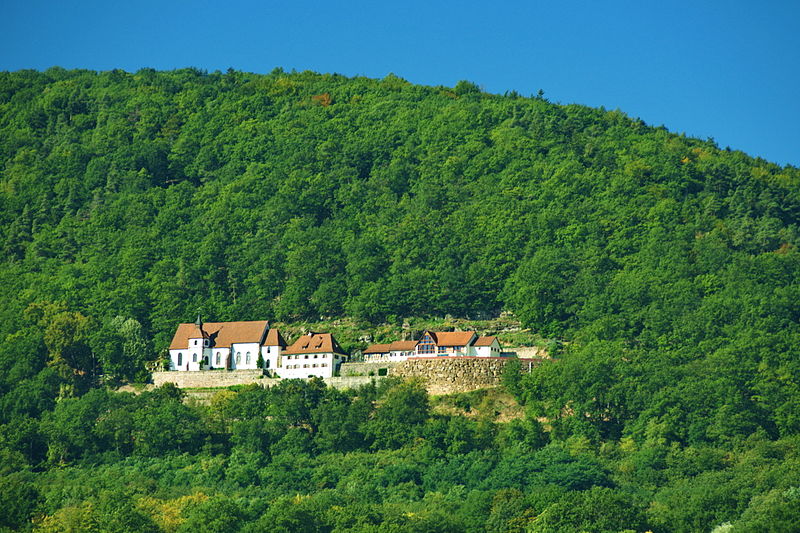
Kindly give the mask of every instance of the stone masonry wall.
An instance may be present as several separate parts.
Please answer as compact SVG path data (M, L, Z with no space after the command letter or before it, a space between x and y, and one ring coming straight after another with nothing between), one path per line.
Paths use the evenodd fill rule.
M369 362L343 363L340 367L340 371L339 372L341 376L369 376L371 372L375 376L379 375L379 370L386 369L388 374L392 374L392 369L403 363L399 361L385 361L381 362Z
M152 372L152 378L155 386L160 386L166 383L173 383L180 388L190 388L223 387L260 382L279 381L265 377L262 370L243 370L227 371L213 370L211 371L174 371Z
M512 361L519 361L521 365L521 372L528 373L543 361L539 359L520 359L504 357L449 357L411 358L392 370L390 375L406 378L417 378L423 380L429 394L439 395L470 391L482 388L497 386L502 383L502 375L505 365Z
M153 387L157 387L167 383L173 383L179 388L212 388L217 387L221 388L236 385L258 384L263 387L268 387L276 385L281 382L281 379L269 378L264 376L260 370L237 370L233 371L203 371L181 372L174 371L164 372L152 372ZM323 379L327 386L338 389L358 388L371 382L382 379L382 377L372 376L344 376Z
M512 361L520 361L522 373L528 373L547 359L535 358L486 357L449 357L413 358L403 362L347 364L356 367L350 369L350 375L343 373L342 377L327 378L323 380L327 385L337 389L356 388L367 383L380 380L384 376L378 376L377 368L388 368L388 375L404 378L417 378L423 381L429 393L437 395L468 391L501 385L504 366ZM156 372L152 373L154 386L160 386L166 383L173 383L180 388L201 388L222 387L255 383L265 387L276 385L282 380L267 377L259 370L238 370L234 371ZM373 370L374 376L367 375Z

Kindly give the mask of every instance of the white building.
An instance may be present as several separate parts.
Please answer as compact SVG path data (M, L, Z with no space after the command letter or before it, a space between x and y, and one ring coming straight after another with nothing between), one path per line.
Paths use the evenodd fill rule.
M346 356L332 335L328 333L319 333L309 332L298 339L290 346L282 351L281 361L275 372L282 378L332 377L337 370L340 364L346 360Z
M270 328L268 321L256 321L203 323L199 316L195 323L183 323L178 326L169 348L170 358L170 370L185 371L194 371L208 369L258 369L259 354L263 359L264 368L275 368L279 364L282 350L287 345L278 331Z
M474 331L458 332L440 332L426 331L418 341L399 341L389 344L375 344L370 346L363 352L365 361L403 361L411 357L462 356L487 357L501 357L501 348L496 336L478 336Z
M417 341L397 341L387 344L375 344L370 346L363 352L365 361L403 361L413 355Z
M500 357L502 349L497 338L493 336L481 336L470 347L470 355L474 355L480 357Z

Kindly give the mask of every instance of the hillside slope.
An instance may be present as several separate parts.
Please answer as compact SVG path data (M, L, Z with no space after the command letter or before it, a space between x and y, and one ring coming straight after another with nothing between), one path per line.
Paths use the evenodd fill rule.
M213 414L185 411L207 448L165 445L141 450L124 439L143 430L166 399L180 406L175 391L160 391L129 408L135 400L88 390L105 379L143 379L143 365L165 347L176 323L193 320L198 310L209 320L271 319L290 324L348 317L381 335L408 317L492 317L505 308L540 337L562 339L560 361L506 385L526 409L526 422L493 436L493 425L477 428L477 448L535 470L553 458L600 456L615 481L603 474L587 485L553 481L519 482L513 471L498 470L494 485L466 484L503 514L505 496L545 530L577 502L585 512L563 531L589 528L596 509L639 509L627 524L648 524L656 530L694 531L735 519L767 524L797 499L797 439L800 432L800 254L798 250L800 172L644 124L617 111L557 105L540 98L485 94L466 81L453 88L416 86L392 75L380 80L311 73L204 73L196 70L105 72L52 70L0 73L0 424L0 453L19 469L65 461L60 427L72 427L76 457L123 457L130 454L211 453L216 459L251 431L220 427ZM465 423L418 419L432 428L403 435L422 447ZM359 423L369 426L374 406L336 397ZM291 419L276 434L311 440ZM364 438L351 447L369 458L378 445ZM456 486L449 481L424 487L425 494L442 494ZM287 484L286 494L316 486L308 479ZM264 407L247 414L262 424L271 419ZM468 447L446 452L455 465ZM532 497L494 491L531 489ZM546 439L535 419L548 420ZM529 455L549 439L554 447ZM131 422L129 409L144 409Z
M177 321L191 319L198 310L213 320L271 318L285 321L343 315L373 322L410 316L482 316L507 308L541 333L589 340L618 340L625 348L681 350L681 362L734 343L749 354L763 342L792 344L797 315L798 169L780 167L629 119L620 112L551 104L541 99L483 94L467 81L450 88L414 86L394 76L376 80L309 73L207 74L194 70L97 73L51 69L0 74L1 241L4 253L0 270L3 305L0 335L14 334L41 321L87 322L82 340L113 373L115 340L127 319L130 337L163 349ZM38 302L39 311L22 311Z

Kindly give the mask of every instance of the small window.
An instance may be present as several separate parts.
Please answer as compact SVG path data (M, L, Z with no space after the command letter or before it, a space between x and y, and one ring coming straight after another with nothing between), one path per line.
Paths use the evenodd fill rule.
M319 357L318 356L317 354L314 354L314 357L315 359Z
M246 354L246 363L248 366L251 362L251 354L252 353L248 352Z
M237 351L235 361L238 366L241 362L241 353Z
M311 366L314 368L316 368L318 366L317 363L315 363Z
M215 363L218 367L221 363L221 356L220 352L217 352L216 355Z
M266 361L264 363L264 367L265 369L269 369L270 367L270 359L266 359Z
M303 367L304 368L308 368L309 366L308 364L304 364Z
M196 340L194 340L194 345L197 345L198 341Z
M328 366L327 363L321 363L320 367L321 366L322 367L326 367Z
M192 362L195 363L197 362L197 355L196 353L192 355Z
M178 353L177 362L177 366L181 366L182 364L182 353Z
M309 357L307 354L303 357L306 359L310 358Z

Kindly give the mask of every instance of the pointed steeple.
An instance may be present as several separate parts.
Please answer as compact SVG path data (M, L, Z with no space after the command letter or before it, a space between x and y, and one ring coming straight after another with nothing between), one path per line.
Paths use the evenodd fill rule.
M200 313L198 312L197 318L195 322L195 325L202 331L203 322L202 321Z

